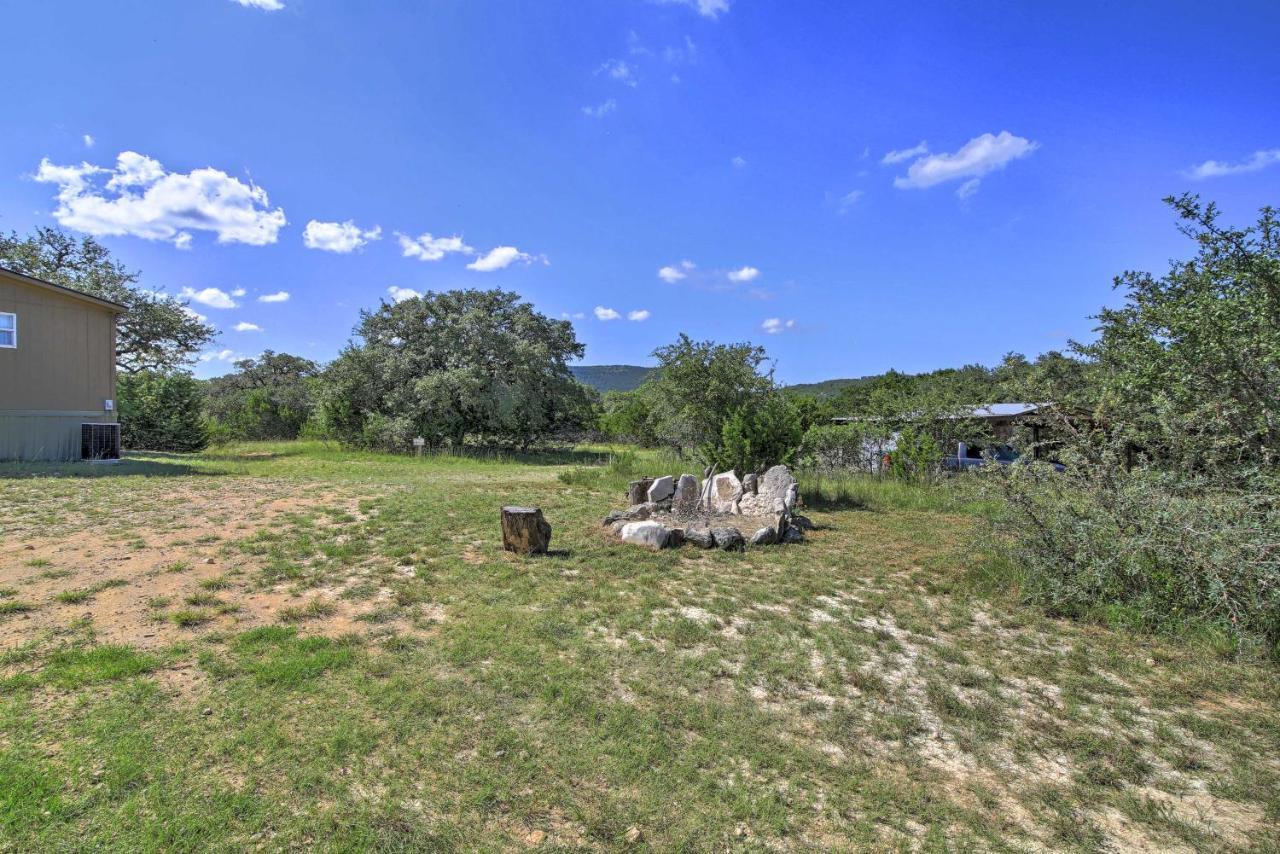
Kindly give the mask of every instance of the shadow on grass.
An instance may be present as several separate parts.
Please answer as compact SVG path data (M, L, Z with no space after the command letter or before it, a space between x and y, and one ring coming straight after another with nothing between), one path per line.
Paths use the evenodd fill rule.
M184 462L176 462L182 455L174 455L175 461L158 461L154 459L131 459L127 456L118 462L99 462L85 461L63 462L0 462L0 479L65 478L156 477L218 476L225 472L197 467ZM154 457L158 455L148 453L146 457Z

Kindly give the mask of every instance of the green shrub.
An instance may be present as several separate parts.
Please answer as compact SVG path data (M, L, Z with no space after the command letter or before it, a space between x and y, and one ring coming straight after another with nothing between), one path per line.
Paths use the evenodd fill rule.
M774 392L763 396L751 404L735 409L722 426L720 444L713 463L720 470L732 469L742 472L759 471L774 465L792 463L802 440L799 412L782 394Z
M204 449L210 440L203 413L203 396L200 384L188 373L174 373L140 372L121 376L116 384L123 446L127 448L163 451L192 452Z
M1280 499L1276 482L1258 482L1253 490L1225 489L1188 480L1184 475L1143 467L1128 470L1114 460L1092 463L1074 457L1065 474L1041 465L996 466L982 473L982 482L1005 502L991 541L1002 566L1017 568L1024 597L1058 615L1092 618L1136 628L1162 630L1199 626L1226 634L1238 645L1280 650Z

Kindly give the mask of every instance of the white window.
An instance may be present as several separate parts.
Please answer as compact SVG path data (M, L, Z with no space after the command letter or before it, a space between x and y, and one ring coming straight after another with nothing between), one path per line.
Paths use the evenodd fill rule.
M17 319L16 314L10 313L0 313L0 348L16 348L17 344Z

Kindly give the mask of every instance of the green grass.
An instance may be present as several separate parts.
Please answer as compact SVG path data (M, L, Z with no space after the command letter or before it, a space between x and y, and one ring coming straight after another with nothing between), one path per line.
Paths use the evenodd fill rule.
M86 588L73 589L61 591L54 596L57 602L64 604L81 604L92 600L96 595L104 590L125 585L127 582L121 579L111 579L97 583Z
M0 466L0 537L26 543L94 529L141 566L182 567L139 594L151 638L118 645L106 608L72 624L26 630L57 608L10 614L23 637L0 653L0 845L18 850L116 849L518 850L543 833L548 850L1095 850L1140 842L1152 849L1273 850L1280 845L1280 681L1273 666L1232 660L1212 644L1063 621L1018 604L1010 568L991 565L968 535L983 512L961 479L925 486L862 478L802 478L804 509L820 527L801 545L736 553L638 550L615 543L599 523L632 478L690 468L653 452L594 447L547 455L383 456L308 442L231 445L200 455L139 455L113 467ZM540 505L553 527L552 556L524 559L500 550L497 509L511 503ZM187 531L193 501L227 520L214 534ZM0 580L18 593L0 599L0 610L22 604L24 571ZM248 596L292 602L267 615ZM211 553L225 572L202 579Z

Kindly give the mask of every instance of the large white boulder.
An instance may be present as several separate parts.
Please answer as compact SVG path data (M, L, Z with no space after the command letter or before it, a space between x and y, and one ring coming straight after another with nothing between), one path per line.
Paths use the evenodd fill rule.
M743 496L742 483L733 471L713 475L710 493L711 511L718 513L739 513L739 502Z
M670 531L664 526L656 521L647 520L624 524L619 533L621 539L625 542L648 546L657 549L665 548L668 544L670 539Z
M660 502L672 497L675 491L675 481L673 476L665 476L655 479L648 491L648 502Z

